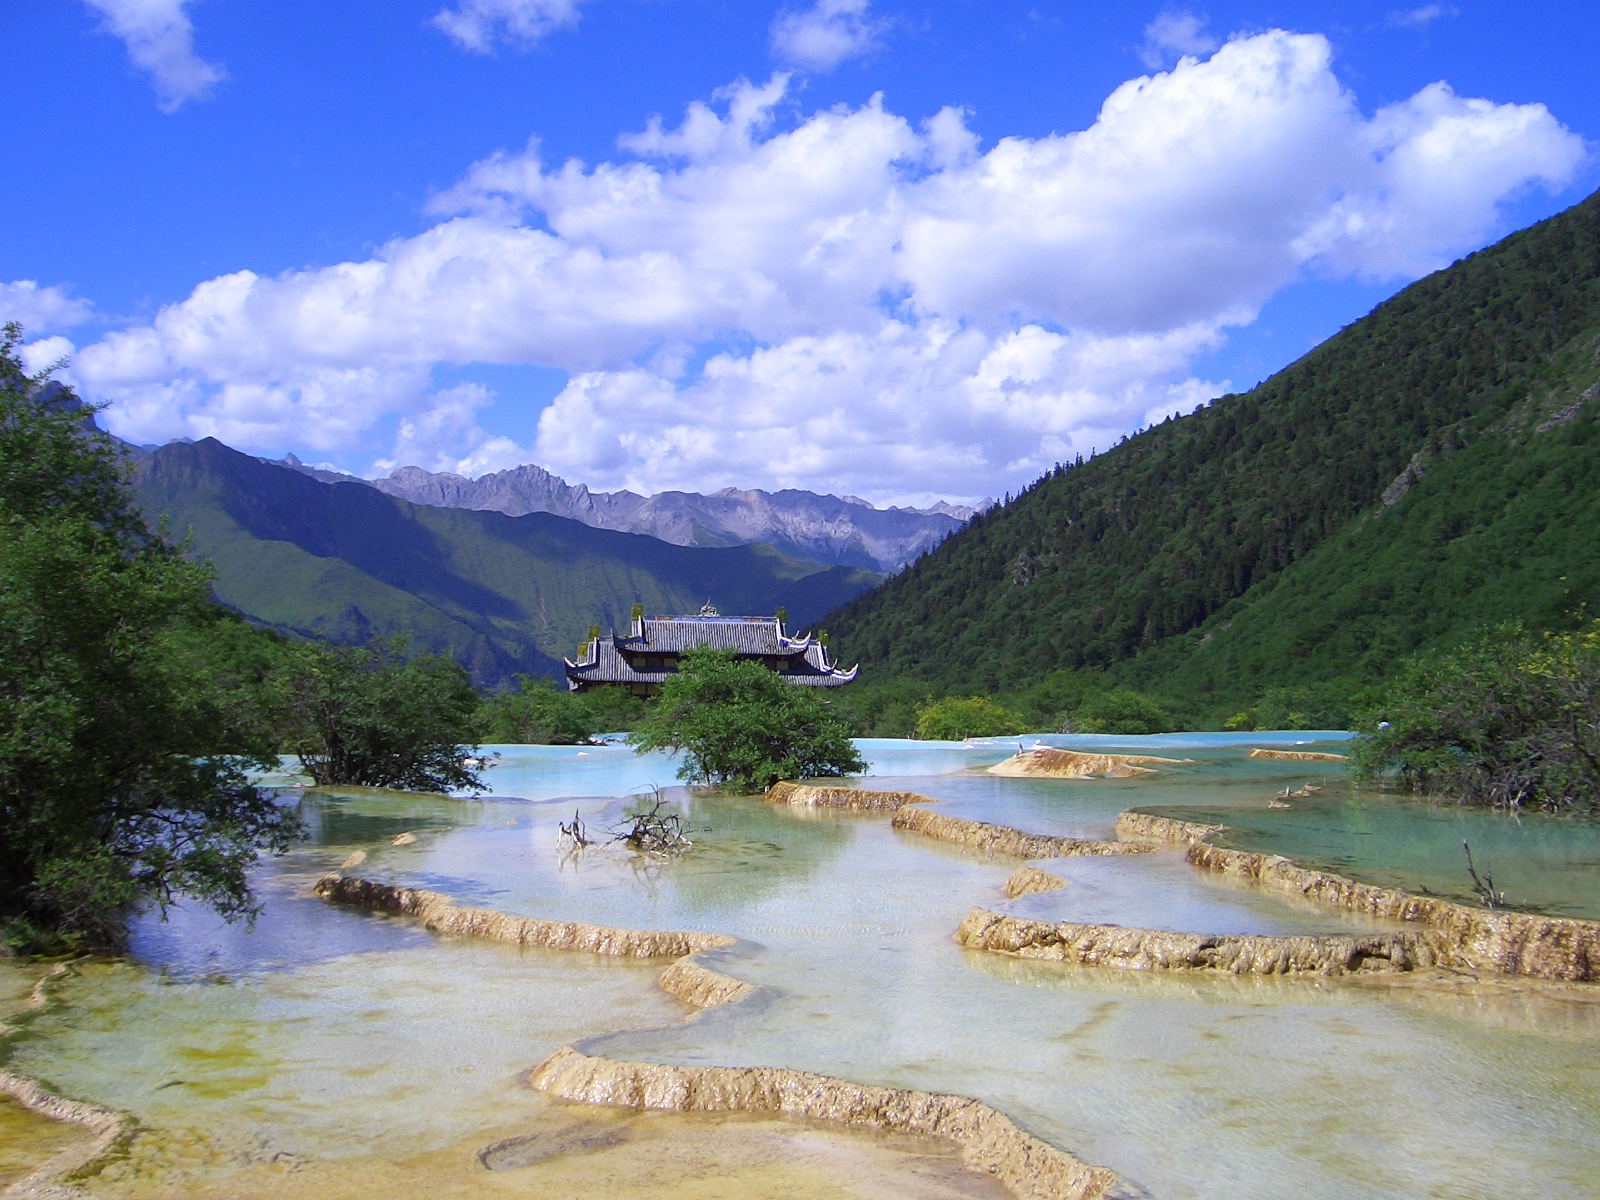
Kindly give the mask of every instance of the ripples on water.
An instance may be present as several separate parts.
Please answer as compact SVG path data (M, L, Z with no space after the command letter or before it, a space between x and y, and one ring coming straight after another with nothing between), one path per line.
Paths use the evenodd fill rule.
M967 908L1007 906L999 888L1012 867L890 829L886 815L792 814L756 800L671 791L697 830L695 851L666 864L599 847L562 862L555 827L577 811L593 831L618 821L630 795L673 781L673 762L623 749L506 747L488 773L495 796L478 801L338 793L303 799L316 840L257 872L265 913L251 933L187 909L137 927L131 962L84 967L4 1051L10 1064L76 1094L129 1110L154 1131L204 1130L239 1163L363 1160L448 1151L464 1139L550 1110L517 1075L562 1042L593 1035L595 1051L684 1064L787 1065L866 1082L977 1095L1084 1158L1112 1167L1160 1197L1499 1195L1600 1196L1591 1147L1600 1119L1600 1004L1504 987L1464 993L1264 980L1158 978L1032 963L961 950L950 936ZM972 744L863 742L877 786L922 792L949 813L1050 833L1106 838L1123 808L1153 807L1230 824L1232 843L1327 863L1379 881L1460 894L1462 835L1516 898L1597 917L1596 826L1441 809L1350 790L1339 764L1245 760L1242 746L1303 743L1305 734L1122 739L1046 738L1046 744L1193 759L1153 777L1111 781L1006 780L975 772L1016 752L1017 738ZM330 908L309 897L309 883L360 849L364 876L446 891L460 902L605 925L723 931L741 939L716 966L760 987L761 999L680 1023L686 1011L652 986L658 967L436 940L407 923ZM1008 903L1024 916L1215 932L1296 933L1370 928L1356 920L1192 873L1176 852L1045 864L1067 887ZM1284 811L1265 808L1273 793L1316 780L1324 790ZM182 1153L153 1154L148 1180L181 1178Z

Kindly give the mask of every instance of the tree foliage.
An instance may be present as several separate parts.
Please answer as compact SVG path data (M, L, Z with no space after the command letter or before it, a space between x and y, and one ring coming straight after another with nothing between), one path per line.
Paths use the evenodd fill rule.
M478 752L474 742L478 701L465 670L452 660L430 654L407 658L403 640L390 638L361 647L311 643L293 646L274 681L289 733L288 748L318 785L370 786L415 791L484 790L481 778L469 761Z
M1148 697L1130 688L1115 688L1091 698L1075 710L1069 720L1069 730L1079 733L1123 735L1144 735L1171 732L1174 728L1173 720L1164 708Z
M622 688L603 687L577 694L551 681L518 674L515 690L495 693L485 698L480 708L477 729L482 742L497 743L560 745L588 744L601 735L631 730L644 716L645 703Z
M1026 732L1027 724L1022 715L989 698L968 696L952 696L933 701L920 708L917 713L916 732L918 737L927 740L961 740L971 737L1005 736Z
M677 672L666 680L655 705L628 739L637 751L661 750L682 751L684 759L678 776L687 781L717 784L743 791L763 790L780 780L844 775L864 771L866 765L850 740L848 728L831 713L828 701L814 690L790 684L758 662L740 661L732 651L694 650L682 656Z
M1357 772L1368 779L1394 770L1411 788L1464 802L1514 809L1533 807L1551 811L1600 812L1600 622L1583 631L1537 637L1512 624L1484 631L1453 652L1415 657L1400 674L1354 753Z
M297 817L250 784L247 769L273 761L263 725L200 670L189 651L195 632L216 621L206 567L191 563L146 528L126 489L118 451L71 392L25 372L16 354L22 331L10 323L0 338L0 651L0 917L14 942L41 944L59 936L112 945L122 938L128 913L150 903L163 909L180 893L203 900L231 919L256 911L245 873L261 851L283 851L300 829Z

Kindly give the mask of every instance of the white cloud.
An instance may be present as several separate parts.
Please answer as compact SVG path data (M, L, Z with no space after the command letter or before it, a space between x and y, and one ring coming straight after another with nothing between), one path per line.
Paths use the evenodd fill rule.
M1179 58L1204 56L1217 49L1221 42L1205 32L1206 19L1184 10L1165 10L1145 28L1145 42L1140 50L1140 59L1150 70L1157 70Z
M1453 5L1434 3L1412 9L1392 11L1389 15L1389 24L1398 26L1422 28L1442 18L1452 18L1459 15L1459 10Z
M193 27L184 10L190 0L84 0L102 19L102 29L123 41L132 64L149 74L163 111L172 112L189 100L204 98L225 76L223 69L196 56L193 46Z
M530 461L530 451L505 437L488 434L476 424L476 411L493 403L493 394L479 384L465 383L428 395L420 409L400 421L393 455L373 462L374 473L386 474L402 466L420 466L431 471L448 472L473 477L493 471L508 469Z
M25 371L32 377L55 367L52 378L59 382L71 385L75 382L70 371L70 360L75 350L74 344L64 336L56 335L23 344L18 348L18 355ZM68 365L58 367L62 362Z
M827 72L848 59L867 55L879 47L889 23L868 17L869 0L817 0L809 9L781 11L771 24L770 39L772 52L780 60L818 72Z
M87 302L70 295L69 289L58 286L41 286L34 280L18 280L8 283L0 282L0 323L14 321L20 324L26 332L34 333L71 327L89 319L93 307Z
M457 7L439 10L431 22L465 49L481 53L488 53L497 42L502 40L516 46L531 47L553 30L577 24L581 0L461 0Z
M94 394L115 400L109 423L132 440L209 432L238 445L353 452L398 422L399 440L383 461L503 465L515 453L596 487L802 486L893 499L993 494L1170 411L1189 409L1222 386L1191 378L1192 364L1304 272L1403 280L1448 261L1497 231L1501 202L1529 185L1564 186L1586 149L1540 105L1496 105L1435 85L1366 117L1333 75L1324 38L1271 31L1118 87L1085 131L980 146L957 109L916 125L872 101L802 115L794 109L787 77L730 86L669 129L659 118L621 141L615 162L545 164L537 144L479 162L431 205L437 224L359 261L265 278L246 271L207 281L147 324L116 332L81 350L75 368ZM436 364L536 364L570 374L526 451L491 433L496 404L484 392L430 392Z

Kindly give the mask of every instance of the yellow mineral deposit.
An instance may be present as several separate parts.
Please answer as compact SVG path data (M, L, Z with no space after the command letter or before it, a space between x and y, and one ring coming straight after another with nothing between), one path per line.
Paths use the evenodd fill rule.
M1053 748L1037 748L1023 751L1002 762L988 768L988 773L1000 776L1072 779L1109 778L1127 778L1154 773L1155 768L1162 765L1179 765L1186 760L1147 756L1087 753Z
M1304 867L1282 857L1227 849L1196 842L1187 854L1190 865L1245 880L1265 888L1311 899L1332 908L1418 924L1433 961L1441 966L1528 978L1576 982L1600 982L1600 922L1476 908L1431 896L1417 896L1402 890L1360 883L1342 876Z
M892 812L905 805L933 803L932 799L915 793L793 783L779 781L768 790L767 799L774 803L796 808L821 808Z
M895 811L892 823L896 829L949 842L988 854L1023 859L1061 858L1088 855L1117 855L1142 853L1152 849L1147 845L1130 842L1112 842L1028 833L1011 827L946 816L915 806L905 806Z
M778 1114L853 1128L907 1134L956 1144L970 1168L993 1175L1016 1195L1034 1200L1086 1200L1125 1193L1115 1173L1088 1165L1022 1131L1003 1114L976 1100L953 1095L860 1085L820 1075L781 1068L686 1067L620 1061L586 1055L564 1046L533 1069L528 1080L535 1089L570 1101L679 1112Z
M1246 757L1253 759L1296 761L1324 761L1341 762L1347 760L1347 756L1335 753L1292 750L1269 748L1252 748Z
M1004 894L1012 899L1025 895L1055 891L1065 887L1067 882L1060 877L1027 865L1016 867L1003 886Z

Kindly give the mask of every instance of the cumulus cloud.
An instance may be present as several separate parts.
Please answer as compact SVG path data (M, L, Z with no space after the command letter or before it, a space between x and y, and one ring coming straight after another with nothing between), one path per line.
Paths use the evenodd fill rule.
M577 24L580 0L461 0L457 7L442 9L432 17L432 23L464 49L487 54L499 40L524 48L533 46L553 30Z
M190 0L85 0L89 7L101 15L101 28L123 41L132 64L149 74L163 111L172 112L188 100L205 98L226 76L221 66L201 60L193 48L193 27L184 10Z
M400 421L393 454L372 464L376 472L386 473L407 465L472 477L529 463L531 452L507 437L490 435L476 424L476 411L493 403L493 393L477 383L464 383L429 395L418 410Z
M54 368L53 378L57 381L71 385L75 383L70 371L70 360L75 350L73 343L64 336L56 335L22 344L18 349L18 355L28 375L37 375Z
M1157 70L1170 63L1185 56L1196 57L1206 55L1217 49L1220 44L1218 40L1205 32L1206 18L1181 10L1168 10L1163 12L1146 27L1144 43L1140 50L1141 61L1151 70Z
M1496 232L1502 201L1529 185L1564 186L1586 149L1542 107L1461 98L1441 83L1367 116L1333 75L1324 38L1269 31L1118 87L1087 130L981 146L958 109L916 124L872 101L800 114L786 76L732 85L670 126L657 118L621 140L615 162L547 164L537 143L478 162L432 204L433 227L387 244L366 260L265 278L246 271L209 280L147 324L115 332L80 352L75 368L96 394L115 400L111 424L134 440L208 432L239 445L354 452L383 427L401 431L380 464L503 464L514 453L595 487L801 486L895 500L992 494L1228 386L1192 378L1192 364L1304 272L1401 280L1442 264ZM536 364L569 374L526 450L488 432L497 401L480 391L430 391L436 364Z
M0 281L0 322L18 322L28 333L38 333L72 327L87 320L92 312L92 306L87 302L72 296L69 289L58 286L41 286L34 280L19 280L7 283Z
M848 59L865 55L878 48L887 29L887 22L870 18L868 0L817 0L809 9L781 11L772 24L770 38L772 52L778 59L813 71L827 72Z

